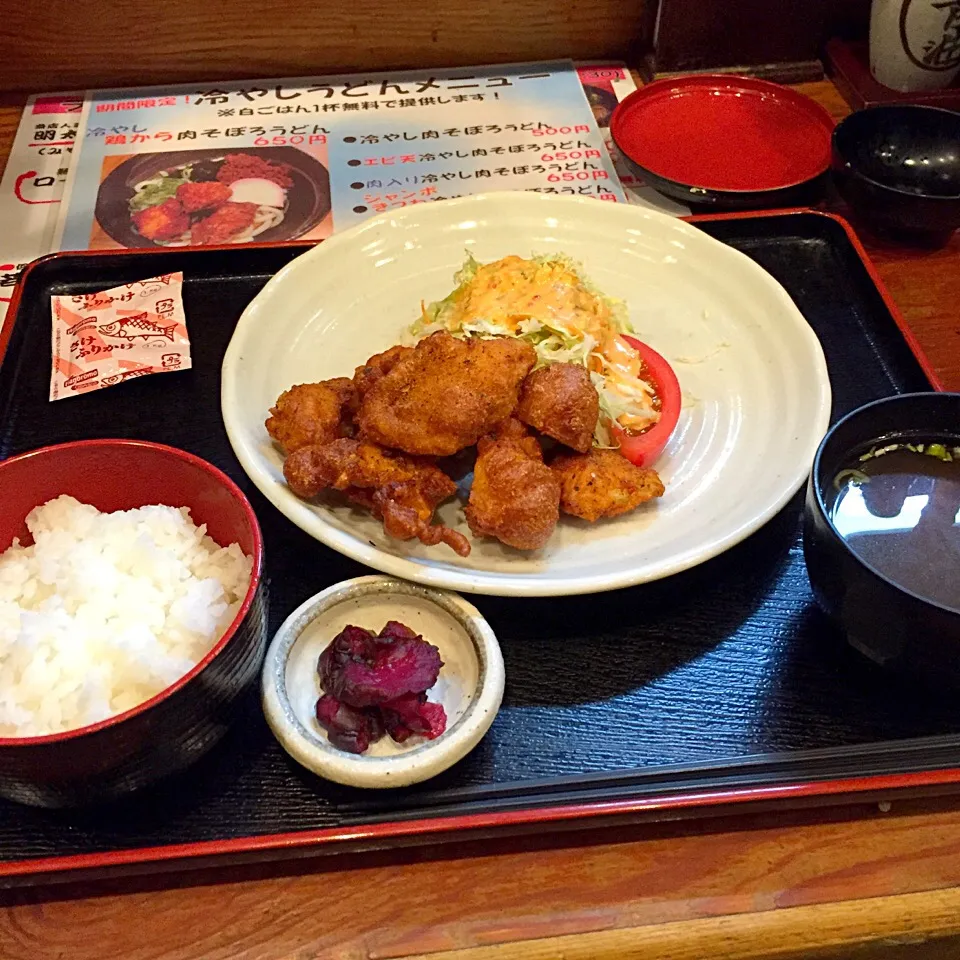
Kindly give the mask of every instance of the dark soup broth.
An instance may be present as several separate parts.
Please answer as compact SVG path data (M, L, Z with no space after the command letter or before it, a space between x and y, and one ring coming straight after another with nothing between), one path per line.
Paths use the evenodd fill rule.
M831 521L853 552L876 570L910 592L960 611L960 438L947 440L892 440L856 451L838 472L826 497Z

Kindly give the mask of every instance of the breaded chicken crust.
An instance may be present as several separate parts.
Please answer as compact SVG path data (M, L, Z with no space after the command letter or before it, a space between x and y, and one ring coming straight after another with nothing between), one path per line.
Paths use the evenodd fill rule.
M354 386L349 378L336 378L330 380L293 386L280 395L265 424L268 434L289 454L305 446L328 443L350 432L347 412L354 399Z
M161 203L143 209L133 214L131 219L136 230L147 239L154 241L174 240L186 232L190 227L190 220L179 201L171 197Z
M558 457L550 465L561 486L560 508L565 513L590 521L621 515L652 499L662 496L665 488L655 470L636 466L615 450L597 448L586 454L565 454Z
M191 229L191 243L198 245L210 245L230 242L236 236L253 224L259 209L255 203L229 201L219 206L210 214L194 223Z
M544 434L581 453L585 453L590 450L599 415L599 398L597 390L584 366L571 363L554 363L530 373L523 382L516 416L522 421Z
M365 363L355 369L353 381L359 403L374 384L393 369L396 363L412 352L413 348L401 345L397 345L371 357Z
M475 535L495 538L519 550L537 550L547 543L559 519L560 484L550 469L543 462L539 446L518 421L512 420L496 431L497 435L480 440L466 516L469 527Z
M403 540L417 538L430 546L444 541L462 557L470 553L469 541L463 535L444 526L431 524L436 506L456 493L456 485L436 466L366 442L343 438L326 444L303 447L287 457L284 466L284 476L292 492L301 498L310 499L327 489L341 491L354 503L370 510L383 522L385 531L391 536Z
M521 382L534 365L536 357L533 347L522 341L509 338L461 341L444 332L438 332L424 339L371 386L360 405L357 421L362 438L415 455L450 456L473 444L511 414L517 405Z

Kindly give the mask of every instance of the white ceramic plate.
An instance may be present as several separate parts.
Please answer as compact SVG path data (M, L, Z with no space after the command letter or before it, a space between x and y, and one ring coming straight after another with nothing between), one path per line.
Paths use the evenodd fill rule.
M522 193L502 193L420 205L377 217L337 235L292 262L267 284L241 316L223 362L222 411L229 438L242 466L263 494L296 525L331 547L380 571L432 586L485 594L536 596L590 593L651 581L689 568L735 545L772 517L802 485L829 418L830 388L824 356L816 336L782 287L753 261L688 224L664 214L597 200ZM619 518L592 525L563 518L547 547L526 555L493 541L473 539L472 555L462 560L449 549L390 539L374 518L350 508L312 505L293 496L282 481L282 457L265 432L264 419L277 396L292 384L350 375L366 358L399 342L424 302L446 296L467 249L483 262L505 256L561 251L582 262L588 276L607 294L626 299L637 335L673 363L685 400L678 427L657 465L666 486L664 498ZM437 512L440 520L469 534L459 502L450 501Z

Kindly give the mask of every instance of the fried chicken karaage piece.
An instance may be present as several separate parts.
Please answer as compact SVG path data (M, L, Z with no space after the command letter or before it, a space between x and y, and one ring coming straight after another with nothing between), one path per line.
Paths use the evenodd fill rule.
M646 501L662 496L665 487L653 469L637 467L616 450L594 449L586 454L565 454L558 457L551 463L551 469L560 482L561 490L560 508L563 512L591 522L627 513Z
M545 546L559 520L560 483L553 473L543 462L539 444L519 421L510 420L498 427L494 434L480 440L466 516L471 530L477 536L493 537L508 545L521 550L535 550Z
M510 440L518 442L531 458L539 461L543 461L543 452L537 439L533 435L528 427L515 416L511 416L497 425L481 442L488 443L492 440Z
M176 196L186 213L196 213L202 210L211 210L229 201L231 196L231 191L228 185L215 181L198 182L188 181L177 187Z
M392 370L398 362L413 351L411 347L397 345L387 350L373 356L355 370L353 381L359 401L361 400L375 383Z
M528 343L510 338L461 341L444 332L438 332L424 339L370 387L361 404L357 419L362 438L416 455L450 456L473 444L511 414L517 405L520 383L536 362L536 353Z
M133 214L131 219L137 232L147 239L154 241L165 241L177 239L190 228L189 218L177 199L172 197L160 203L150 206Z
M548 436L581 453L590 451L599 414L599 399L597 390L584 366L571 363L555 363L532 372L527 376L522 385L519 405L516 415L520 420Z
M220 205L208 216L195 222L191 229L191 243L199 245L207 245L228 243L253 224L259 209L257 204L246 202L235 202L229 201Z
M427 545L446 543L461 556L469 555L471 545L464 535L444 526L431 524L436 507L455 493L457 487L441 470L431 463L385 449L375 444L344 438L325 444L302 447L287 457L284 466L284 476L291 490L298 496L308 500L325 490L340 490L354 503L372 511L382 522L388 535L403 540L417 538Z
M328 443L350 433L349 413L355 400L355 391L352 381L347 378L336 378L316 383L301 384L292 387L280 395L265 424L268 433L288 454L307 446Z

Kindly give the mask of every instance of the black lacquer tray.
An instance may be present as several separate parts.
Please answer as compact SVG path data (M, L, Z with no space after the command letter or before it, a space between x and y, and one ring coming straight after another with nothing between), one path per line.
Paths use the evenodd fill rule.
M199 857L205 862L426 842L477 831L546 830L612 817L665 816L747 800L779 800L942 788L960 781L960 701L922 691L881 673L848 648L813 605L799 541L800 494L772 522L729 553L674 578L616 593L557 599L473 598L500 638L508 675L504 706L481 746L452 769L424 785L391 792L361 792L325 783L302 770L272 741L255 696L229 737L194 768L147 793L107 808L51 813L0 801L0 884L74 875L77 870L156 869L157 861ZM305 248L287 245L205 250L55 255L28 269L0 343L9 340L0 371L0 458L56 442L89 437L138 437L180 446L213 462L241 484L258 513L266 540L271 630L304 599L331 583L369 572L309 538L272 507L249 482L232 454L219 414L220 362L239 314L272 274ZM755 259L785 286L822 341L833 385L834 418L871 399L932 386L847 224L824 214L798 213L694 219L699 227ZM50 404L47 399L50 358L49 295L90 291L181 269L195 365L190 372L142 378L117 388Z

